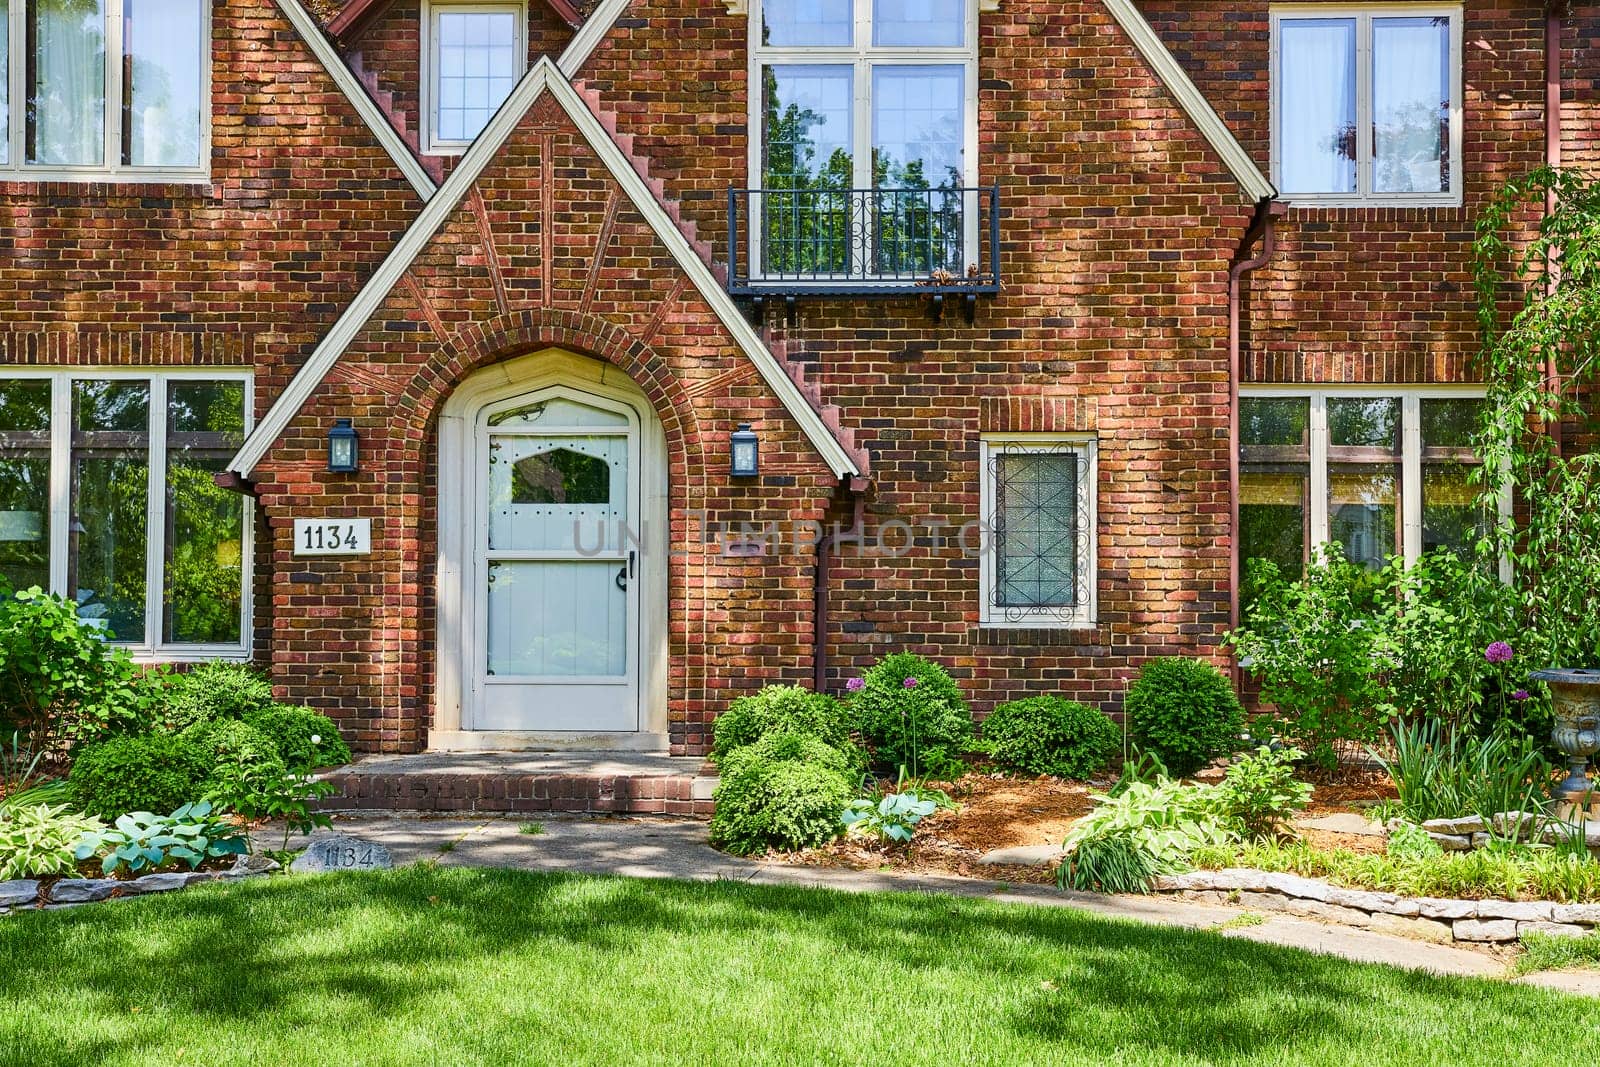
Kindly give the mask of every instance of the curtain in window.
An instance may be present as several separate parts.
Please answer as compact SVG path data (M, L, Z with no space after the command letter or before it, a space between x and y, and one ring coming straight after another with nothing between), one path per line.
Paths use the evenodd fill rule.
M1280 23L1279 92L1278 124L1281 166L1280 183L1284 193L1351 193L1356 191L1356 24L1354 19L1286 19Z
M205 35L202 22L205 7L200 0L124 0L124 61L122 162L127 165L189 167L200 165L200 117Z
M28 48L31 60L27 83L28 123L28 162L56 165L101 165L104 161L105 53L104 15L101 0L32 0L27 7Z
M1450 118L1449 21L1445 18L1382 18L1373 20L1373 100L1374 192L1433 193L1448 191L1448 135Z

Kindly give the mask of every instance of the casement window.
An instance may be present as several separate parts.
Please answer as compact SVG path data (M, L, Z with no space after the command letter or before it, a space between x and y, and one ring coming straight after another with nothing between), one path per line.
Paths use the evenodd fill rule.
M916 278L941 270L961 277L977 259L977 0L752 0L750 61L751 141L749 211L753 262L757 277L802 277L828 280Z
M14 590L36 586L74 598L80 615L145 657L175 659L244 654L248 635L248 562L251 557L250 500L212 482L241 444L251 416L251 384L248 376L201 372L116 371L86 368L69 371L0 370L0 576Z
M986 536L980 566L981 623L990 626L1047 627L1089 627L1096 622L1096 442L1092 437L1028 434L985 437L981 443L981 503Z
M200 0L0 0L0 179L163 181L205 180L209 162L209 5Z
M1462 8L1458 5L1416 4L1352 7L1317 4L1273 7L1271 15L1272 49L1272 149L1274 180L1281 194L1290 200L1338 205L1381 204L1457 205L1461 202L1462 92Z
M1285 577L1300 577L1314 547L1330 541L1341 545L1348 559L1374 569L1398 553L1409 563L1440 548L1468 551L1495 517L1479 507L1480 486L1470 479L1478 462L1470 446L1482 402L1480 389L1444 386L1407 388L1251 389L1240 399L1240 557L1271 559Z
M524 4L449 2L425 3L423 11L422 76L426 151L437 154L457 154L466 149L505 101L526 68L527 51Z

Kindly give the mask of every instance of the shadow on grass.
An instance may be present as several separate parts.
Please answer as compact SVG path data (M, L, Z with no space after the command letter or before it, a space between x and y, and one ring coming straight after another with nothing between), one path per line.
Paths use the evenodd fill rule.
M419 866L381 874L277 878L73 911L23 914L0 921L0 1003L20 1010L0 1012L0 1060L40 1064L114 1060L183 1040L180 1032L253 1034L246 1059L282 1054L280 1041L327 1042L385 1020L430 1020L441 1002L470 1004L474 993L510 981L554 1011L589 974L644 974L649 996L677 1005L685 988L725 990L734 1001L772 983L779 1004L794 1000L782 955L838 961L837 983L826 968L799 984L813 1003L787 1005L790 1011L842 1012L882 993L875 983L900 983L904 1017L883 1022L885 1060L917 1053L917 1032L948 1038L964 1027L1083 1063L1117 1050L1158 1062L1188 1057L1209 1061L1293 1058L1297 1049L1352 1063L1382 1044L1423 1057L1437 1037L1468 1020L1474 1033L1505 1034L1514 1049L1533 1051L1521 1038L1559 999L1539 991L1369 967L1198 933L1108 921L1062 909L1004 906L911 893L869 896L725 883L672 883ZM686 1012L678 1024L709 1039L720 1022ZM616 1004L612 1025L651 1008L643 1000ZM491 1018L484 1023L489 1039L511 1038L518 1026ZM988 1004L976 1022L958 1011Z

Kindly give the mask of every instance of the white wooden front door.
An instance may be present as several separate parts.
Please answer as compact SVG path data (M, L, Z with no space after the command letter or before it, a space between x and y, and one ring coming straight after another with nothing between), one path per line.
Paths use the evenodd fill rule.
M640 652L641 558L635 538L640 516L640 425L638 415L624 403L557 386L497 403L479 413L475 438L477 516L473 573L478 584L474 675L469 730L602 733L640 730Z

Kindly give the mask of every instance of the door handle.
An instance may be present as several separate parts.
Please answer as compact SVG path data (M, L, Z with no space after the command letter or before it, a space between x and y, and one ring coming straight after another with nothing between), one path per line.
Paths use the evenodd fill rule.
M628 587L628 581L636 575L637 550L629 550L627 562L619 570L614 579L616 585L619 590L626 591Z

